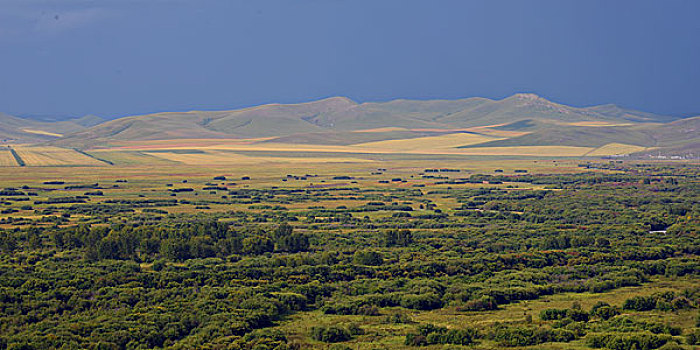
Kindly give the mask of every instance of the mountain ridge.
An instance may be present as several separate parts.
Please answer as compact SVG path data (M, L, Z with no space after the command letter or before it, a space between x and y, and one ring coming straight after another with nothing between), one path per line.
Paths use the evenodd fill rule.
M55 123L28 120L0 114L0 136L15 136L14 141L39 142L49 145L82 149L126 142L190 139L228 139L291 144L346 145L380 141L417 138L463 132L477 133L495 137L486 142L461 146L465 148L492 147L557 146L600 147L610 143L623 143L640 147L651 147L681 150L694 149L694 144L700 141L694 132L697 123L694 118L678 119L674 117L627 109L611 104L583 107L574 107L550 101L533 93L519 93L499 100L477 97L450 100L444 99L421 100L399 99L382 102L356 102L346 97L338 96L294 104L274 103L232 110L165 112L128 116L95 124L99 117L88 116Z
M393 127L408 129L455 129L512 123L519 120L530 119L550 124L555 123L600 122L617 123L664 122L673 118L638 111L623 109L613 105L606 105L578 108L555 103L534 94L523 93L497 100L475 97L452 100L418 100L398 99L385 102L370 102L358 103L346 97L335 97L295 104L268 104L233 110L208 111L165 112L125 117L105 122L57 140L56 144L94 144L103 142L184 138L249 138L288 137L292 135L329 132L341 133L370 129Z

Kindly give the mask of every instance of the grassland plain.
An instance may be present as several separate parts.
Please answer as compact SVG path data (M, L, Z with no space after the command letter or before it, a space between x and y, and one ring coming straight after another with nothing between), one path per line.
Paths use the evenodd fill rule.
M641 148L617 146L603 147L597 149L590 147L558 146L524 146L500 147L457 148L464 145L494 139L490 137L461 133L414 139L373 142L354 145L306 145L248 141L228 142L224 140L192 140L181 143L169 142L122 146L116 148L87 150L88 153L118 164L133 164L155 158L184 164L213 165L223 162L228 163L303 162L364 162L368 160L392 159L398 156L405 160L415 160L445 157L468 159L473 156L486 158L495 156L515 158L521 157L550 157L555 158L582 157L595 151L595 157L624 154L625 150L635 151Z
M110 165L125 166L181 164L182 165L215 165L220 164L284 162L285 163L304 162L321 163L344 162L361 162L397 159L408 160L447 159L460 160L478 159L487 160L496 156L502 159L518 159L550 157L555 158L580 158L586 156L598 157L623 154L627 151L644 150L640 147L612 146L599 148L566 146L535 146L491 147L459 149L443 146L421 147L411 142L387 142L379 145L365 144L354 146L340 146L273 144L239 145L221 144L196 147L188 146L152 146L142 147L132 146L128 149L104 149L86 150L84 155L74 150L55 147L17 147L18 154L26 161L26 166L106 166ZM440 142L459 142L459 138L454 136L453 140L440 139ZM1 166L17 166L16 162L5 162Z

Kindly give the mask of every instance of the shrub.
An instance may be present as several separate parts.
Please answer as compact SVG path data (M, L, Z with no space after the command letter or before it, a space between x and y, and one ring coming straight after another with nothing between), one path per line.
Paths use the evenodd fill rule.
M491 335L491 338L503 346L511 347L536 345L548 342L568 342L576 339L576 335L572 332L568 330L562 329L530 328L514 328L500 327L495 330Z
M429 345L429 344L425 336L420 334L415 334L409 333L411 334L407 334L404 343L404 345L413 346L425 346Z
M463 329L452 329L448 330L447 328L435 326L431 324L423 324L418 327L418 334L412 333L407 335L404 344L406 345L419 346L434 344L443 344L466 345L472 344L477 336L477 332L474 330L469 328Z
M607 320L615 316L620 314L617 308L611 306L607 303L603 302L598 302L591 308L590 315L597 317L599 317L604 320Z
M481 298L473 300L468 301L462 306L457 307L457 311L474 311L495 310L499 307L494 297L488 296L482 296Z
M355 263L361 265L378 266L383 264L383 259L382 255L378 252L372 251L357 251L354 255L353 260Z
M623 309L629 310L642 311L646 311L653 310L656 306L656 302L655 298L651 297L638 296L625 300L623 305Z
M405 314L397 313L396 314L392 314L387 316L384 320L384 323L393 324L409 324L414 322L409 315Z
M475 336L475 331L468 329L459 330L457 329L452 329L445 332L437 333L431 333L426 337L428 344L444 344L467 345L472 344Z
M439 297L439 296L433 293L428 293L426 294L406 294L401 297L400 305L406 308L418 310L431 310L439 308L442 306L442 302Z
M667 336L661 336L649 334L639 333L637 334L605 334L590 336L586 340L588 345L593 348L607 348L613 350L626 350L630 349L647 350L657 349L667 343L670 338Z
M545 309L540 312L540 319L545 321L552 320L559 320L565 318L567 315L567 309Z
M700 345L700 329L696 329L687 334L686 337L686 343L690 345Z
M352 337L351 333L347 329L336 326L316 326L311 329L311 337L316 340L328 343L333 343L347 341L351 339Z

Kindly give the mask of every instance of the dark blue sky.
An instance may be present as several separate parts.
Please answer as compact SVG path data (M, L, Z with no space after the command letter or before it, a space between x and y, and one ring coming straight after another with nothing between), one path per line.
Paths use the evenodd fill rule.
M0 0L0 110L13 114L94 114L111 117L167 110L226 109L272 102L294 103L341 94L357 101L378 101L399 98L455 98L477 96L500 98L519 92L533 92L557 102L579 106L608 103L654 112L679 115L700 114L700 0L637 1L499 0L470 1L350 0L281 1L83 0Z

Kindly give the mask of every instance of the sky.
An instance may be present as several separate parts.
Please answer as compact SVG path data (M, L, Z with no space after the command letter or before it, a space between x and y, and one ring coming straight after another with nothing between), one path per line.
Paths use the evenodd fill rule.
M97 115L108 118L164 111L231 109L267 103L295 103L333 96L345 96L359 102L399 99L452 99L477 96L498 99L520 92L532 92L556 102L577 106L614 103L627 108L680 116L700 115L700 1L588 0L437 0L251 0L247 1L227 0L0 0L0 111L16 115Z

